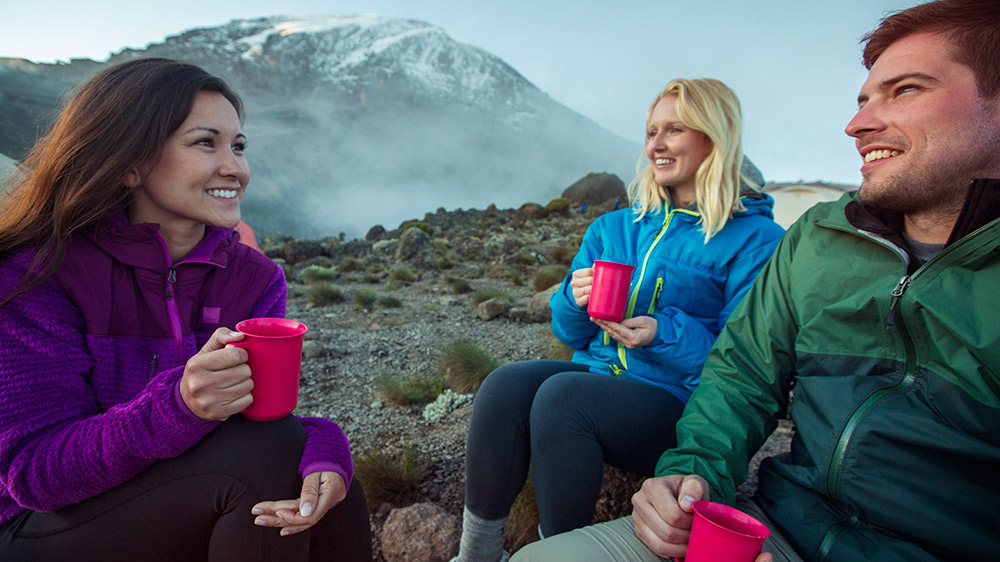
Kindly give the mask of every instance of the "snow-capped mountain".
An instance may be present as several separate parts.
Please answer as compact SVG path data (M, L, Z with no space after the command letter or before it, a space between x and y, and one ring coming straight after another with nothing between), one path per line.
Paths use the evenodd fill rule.
M301 237L342 233L359 237L374 223L390 226L441 207L512 207L530 201L544 204L589 171L611 171L628 180L641 146L608 132L553 100L499 58L478 47L455 41L441 28L416 20L363 15L357 16L274 17L234 21L221 26L187 31L141 50L125 49L102 64L83 59L50 66L0 58L0 113L0 152L21 157L66 91L106 65L142 57L168 57L195 63L226 79L244 98L252 178L243 214L259 233L279 229Z

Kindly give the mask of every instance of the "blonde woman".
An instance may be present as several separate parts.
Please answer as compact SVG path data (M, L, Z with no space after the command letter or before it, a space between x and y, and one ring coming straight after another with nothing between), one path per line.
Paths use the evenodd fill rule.
M743 158L741 143L741 110L736 96L724 83L712 79L672 80L655 99L647 115L646 146L629 189L631 207L602 215L589 227L563 286L550 299L554 335L575 350L571 361L528 361L505 365L489 375L477 395L468 435L466 501L459 559L463 562L492 562L503 559L502 532L510 507L525 481L530 461L543 537L565 532L591 523L605 462L630 472L652 476L659 454L675 445L674 425L699 380L700 367L723 325L773 251L784 231L772 220L772 198L759 192L759 171ZM634 265L626 317L621 323L593 319L587 313L595 259Z

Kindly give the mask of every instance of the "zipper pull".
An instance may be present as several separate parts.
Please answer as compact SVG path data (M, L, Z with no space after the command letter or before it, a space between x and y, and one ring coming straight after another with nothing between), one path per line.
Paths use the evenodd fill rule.
M148 379L151 380L155 374L158 363L158 354L154 353L151 360L149 368L149 374Z
M910 275L905 275L900 280L895 288L891 292L891 298L888 312L886 318L886 326L894 326L895 309L896 305L903 295L910 282Z
M167 287L166 298L173 298L173 286L176 281L176 270L174 267L170 267L169 269L167 281Z

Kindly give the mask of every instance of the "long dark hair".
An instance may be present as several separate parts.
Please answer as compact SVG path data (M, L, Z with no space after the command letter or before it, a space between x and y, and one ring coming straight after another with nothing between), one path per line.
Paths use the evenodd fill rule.
M208 73L199 67L173 60L149 58L126 62L106 69L79 88L65 103L51 131L37 143L25 161L19 176L0 202L0 261L26 246L37 248L37 254L31 272L11 295L1 296L0 306L51 277L58 269L64 256L67 239L76 231L94 223L112 211L126 207L131 203L132 191L122 182L131 169L157 156L166 140L187 118L198 92L206 90L220 93L233 105L242 123L243 103L223 80Z

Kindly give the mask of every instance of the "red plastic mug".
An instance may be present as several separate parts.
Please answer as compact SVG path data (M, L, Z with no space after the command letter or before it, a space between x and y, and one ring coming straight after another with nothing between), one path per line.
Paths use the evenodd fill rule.
M244 334L244 339L230 344L247 350L249 357L247 364L250 368L254 387L251 392L253 403L241 412L244 416L254 421L272 421L286 416L294 410L297 404L303 337L308 328L300 322L282 318L254 318L241 321L235 326L236 330Z
M596 260L593 267L594 273L592 287L587 310L590 316L594 318L616 322L620 322L624 319L627 307L628 297L628 291L634 266L608 261Z
M761 553L764 542L770 535L770 531L763 523L737 509L718 503L707 501L697 501L692 504L694 514L686 557L677 559L684 562L752 562Z

